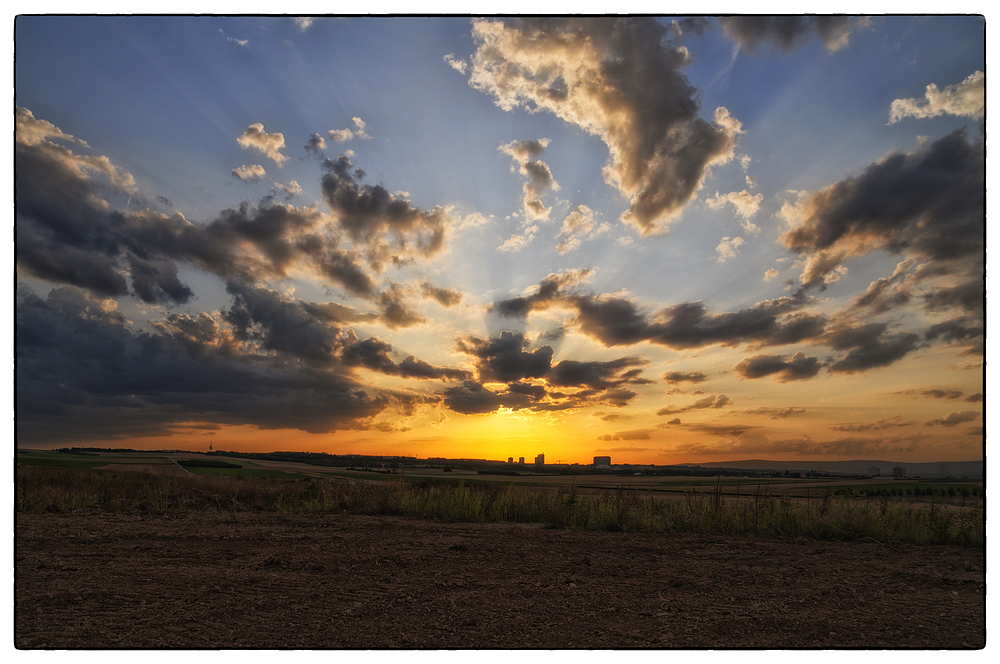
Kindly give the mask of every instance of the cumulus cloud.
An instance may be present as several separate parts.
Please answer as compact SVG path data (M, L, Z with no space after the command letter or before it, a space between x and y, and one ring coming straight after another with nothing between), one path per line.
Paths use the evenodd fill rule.
M933 262L941 270L948 270L940 263L981 273L985 216L984 184L985 180L984 146L981 141L970 142L961 128L911 153L894 153L869 166L861 175L845 179L818 191L802 194L797 202L785 204L781 215L794 226L782 236L783 244L806 258L806 266L800 279L804 287L821 286L831 280L846 258L865 254L876 249Z
M85 147L89 147L85 141L66 133L48 121L36 118L28 108L16 107L15 112L15 140L19 143L31 146L40 146L54 139L74 143Z
M457 58L452 54L446 54L443 59L451 67L460 73L464 75L468 68L468 63L463 60Z
M556 248L559 253L563 254L578 248L584 240L590 240L610 230L608 223L597 224L595 218L595 212L586 205L580 204L571 211L564 220L559 235L560 241Z
M321 211L318 205L300 207L274 202L275 194L300 192L299 183L279 184L258 203L246 202L200 224L153 210L136 192L133 178L105 157L78 155L60 143L85 144L25 111L18 113L18 134L15 144L18 272L60 285L44 300L25 290L18 295L18 434L25 440L65 441L168 433L182 412L185 422L202 417L213 422L296 428L312 432L381 426L372 419L381 412L411 412L417 396L363 387L353 373L360 367L405 379L462 381L472 376L468 370L436 367L374 338L361 340L342 325L359 321L394 328L416 324L422 319L407 302L416 293L391 282L376 283L362 262L381 242L391 242L395 252L435 250L439 211L426 214L399 197L355 182L360 175L331 167L328 174L348 178L347 184L324 182L336 216ZM131 295L150 304L185 304L196 295L178 270L182 263L224 279L232 305L213 312L163 314L138 332L117 310L114 296ZM309 303L263 285L304 270L377 307L376 314L334 302ZM461 294L426 284L421 293L446 305L456 304ZM132 209L116 210L103 196L131 194ZM106 355L108 374L94 375L92 362ZM54 376L61 382L55 390L43 385ZM45 353L47 344L58 344L61 353ZM249 385L268 388L250 395Z
M669 30L651 18L581 18L568 20L530 19L473 21L473 37L478 47L472 58L470 85L493 96L497 105L507 111L523 105L530 110L546 110L602 139L609 147L610 159L604 171L605 179L629 199L630 206L621 218L645 234L664 232L669 221L697 194L711 166L731 160L741 125L724 107L716 110L710 121L699 117L699 95L681 71L691 59L685 47L664 46Z
M823 364L818 358L808 356L803 352L799 352L790 358L779 355L760 355L744 359L733 368L742 378L755 379L767 376L773 376L776 381L781 382L808 379L816 376Z
M250 125L244 133L236 139L243 148L253 148L263 153L274 161L279 167L288 161L288 157L280 153L280 149L285 145L283 134L279 133L268 134L264 130L263 123L255 123Z
M65 287L53 290L45 301L28 291L19 291L17 305L17 433L19 440L37 442L97 441L167 433L176 423L203 420L227 424L250 424L263 428L291 428L316 433L367 427L370 418L392 406L393 397L366 389L349 372L320 370L313 361L334 365L335 331L314 324L297 331L293 323L308 321L294 305L268 296L242 291L231 314L170 315L150 331L133 333L119 313L83 290ZM275 327L287 326L294 338L281 341ZM252 320L261 323L259 334L244 324ZM92 364L99 359L103 371L95 372Z
M315 157L321 157L324 149L325 150L327 146L324 137L317 133L313 133L304 147L305 151L309 154Z
M724 194L716 193L714 197L707 198L705 202L712 210L719 210L728 205L747 222L758 213L763 198L763 194L751 194L745 189L739 192L731 192ZM759 229L756 225L751 224L752 228Z
M752 52L764 44L771 44L784 52L789 52L799 47L815 35L820 39L829 51L833 52L847 46L852 29L851 18L844 16L727 16L719 19L726 35L746 50Z
M359 117L352 117L355 126L354 130L349 128L329 130L328 133L329 137L336 142L345 142L354 139L370 139L371 137L366 131L367 124Z
M507 320L523 322L532 311L560 307L577 312L572 322L577 329L608 347L648 342L678 350L707 347L714 345L730 346L745 345L752 349L806 342L828 346L847 355L826 364L800 353L790 360L783 356L759 356L759 360L747 359L740 365L748 377L756 378L776 372L781 381L814 376L820 367L826 366L833 372L853 373L890 365L920 346L920 336L909 332L889 332L887 323L858 324L845 316L831 318L801 311L810 301L801 294L764 301L739 311L711 314L702 302L687 302L667 307L650 316L631 300L615 295L595 295L580 292L576 287L588 280L590 271L548 275L534 294L498 301L488 311ZM758 374L765 369L771 369L770 373Z
M53 128L35 127L26 112L20 120L27 132L25 141L16 142L18 270L48 281L91 289L104 295L132 294L149 303L187 303L194 293L179 277L178 264L186 263L229 281L253 282L287 277L293 269L305 270L352 294L380 305L387 325L405 326L421 320L403 301L403 293L387 285L381 290L363 263L380 268L385 261L413 254L428 256L441 248L447 215L441 207L427 213L379 187L360 186L346 161L335 162L321 184L335 216L321 212L317 206L299 207L275 202L272 194L258 203L247 202L222 212L206 223L192 223L179 214L165 215L149 208L117 211L100 197L110 191L132 194L135 186L132 177L103 157L84 157L39 136L58 136ZM274 186L288 196L301 190L295 181Z
M547 220L551 212L551 207L546 207L540 197L548 190L558 190L559 186L546 163L538 158L544 151L550 141L546 137L538 140L513 141L499 146L498 150L512 157L514 164L512 170L517 167L520 173L527 178L523 186L523 212L525 224Z
M727 236L722 239L715 249L718 256L718 262L723 262L730 258L735 257L738 253L741 246L744 242L743 238L738 236L731 238Z
M779 276L780 272L774 268L769 268L765 273L763 280L766 282L770 281Z
M650 384L649 380L642 377L642 369L649 361L636 357L625 357L607 361L586 361L564 360L553 364L554 350L548 345L531 345L523 334L504 330L496 337L481 339L471 336L459 340L456 348L474 359L477 380L443 393L446 405L459 412L489 412L501 406L509 408L528 408L538 411L566 410L586 405L625 406L638 395L629 386ZM485 383L506 383L506 388L498 393L485 388Z
M287 184L283 184L278 182L272 182L275 189L284 193L286 200L289 200L295 196L302 193L302 188L297 181L293 180Z
M259 181L266 176L266 170L260 165L255 164L250 166L244 165L233 169L232 172L233 176L240 180L248 182L254 182Z
M526 340L523 334L504 331L500 336L487 340L471 337L459 341L458 346L460 351L478 358L477 367L480 380L484 382L514 382L530 378L541 378L547 374L551 368L553 349L547 345L525 353Z
M494 392L473 380L468 380L458 385L442 391L443 403L450 410L464 415L482 414L494 412L501 408L509 408L513 410L518 410L531 406L532 400L529 395L508 390L501 393Z
M305 32L312 25L314 21L314 17L295 17L294 20L300 31Z
M325 173L321 179L321 187L324 199L341 227L355 243L364 246L369 262L374 269L381 270L385 263L414 254L427 257L439 252L443 246L447 226L452 222L446 207L438 206L428 211L415 207L403 196L391 193L380 185L360 184L365 172L355 168L346 154L336 160L326 159L323 166Z
M934 83L927 85L924 98L897 99L892 102L889 115L890 125L907 117L922 118L929 118L947 114L962 117L968 117L978 120L982 118L985 110L985 74L981 71L976 71L958 84L950 85L941 90Z

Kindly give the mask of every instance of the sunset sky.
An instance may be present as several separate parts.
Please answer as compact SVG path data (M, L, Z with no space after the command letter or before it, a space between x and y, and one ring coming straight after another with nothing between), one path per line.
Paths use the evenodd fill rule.
M15 22L16 432L21 447L79 446L345 453L506 459L545 453L547 462L680 463L751 459L887 459L913 462L981 459L983 450L985 198L985 20L974 16L785 17L566 19L21 16Z

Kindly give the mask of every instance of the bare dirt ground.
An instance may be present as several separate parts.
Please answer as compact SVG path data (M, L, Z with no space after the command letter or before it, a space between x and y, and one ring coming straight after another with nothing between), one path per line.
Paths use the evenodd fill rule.
M985 644L984 550L974 548L717 536L579 532L506 525L481 525L331 513L291 514L202 512L172 515L85 511L15 515L15 647L22 649L156 648L435 649L468 648L602 649L607 648L982 648Z

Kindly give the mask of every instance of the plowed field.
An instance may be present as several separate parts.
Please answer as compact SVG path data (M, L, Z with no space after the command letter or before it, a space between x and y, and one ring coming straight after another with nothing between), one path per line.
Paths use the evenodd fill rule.
M158 648L432 649L457 648L837 648L980 648L985 645L984 550L975 548L717 536L580 532L505 525L482 525L336 513L306 514L196 512L172 515L85 511L15 515L15 645L21 649Z

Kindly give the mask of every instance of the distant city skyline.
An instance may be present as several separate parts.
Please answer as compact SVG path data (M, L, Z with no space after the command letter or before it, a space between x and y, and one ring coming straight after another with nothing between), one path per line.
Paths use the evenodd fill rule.
M428 457L561 460L589 465L598 456L629 464L711 463L723 459L961 461L983 458L985 323L985 19L979 15L565 18L177 16L18 16L15 23L16 434L19 446L258 451L285 450Z

